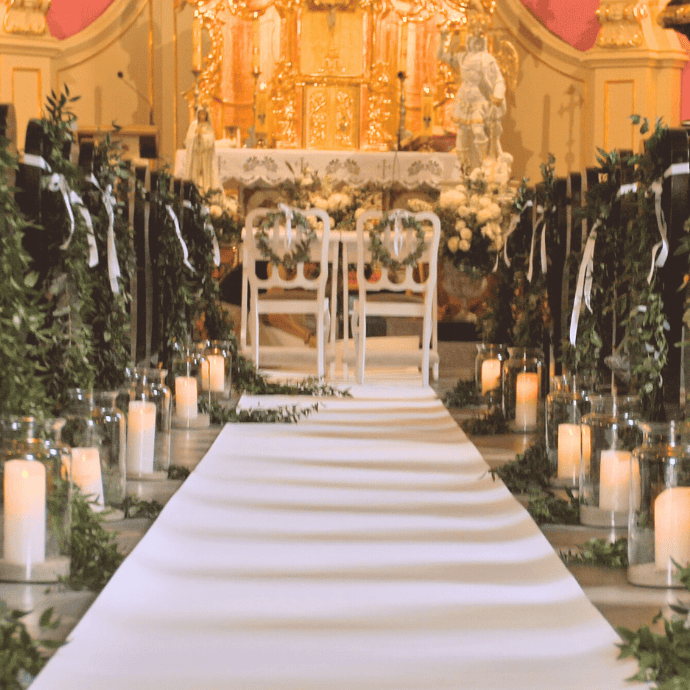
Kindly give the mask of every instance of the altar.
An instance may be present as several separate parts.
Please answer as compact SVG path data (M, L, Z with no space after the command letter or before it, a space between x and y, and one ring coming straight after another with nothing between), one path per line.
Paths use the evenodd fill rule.
M286 182L295 180L295 176L307 168L321 178L327 177L352 187L361 187L369 183L391 188L396 187L411 190L427 187L437 189L445 184L456 184L462 180L462 172L455 153L427 152L403 152L391 151L381 152L354 150L329 151L324 150L229 148L217 145L215 159L220 183L225 187L274 187ZM176 152L174 173L176 177L183 177L187 152L185 148Z

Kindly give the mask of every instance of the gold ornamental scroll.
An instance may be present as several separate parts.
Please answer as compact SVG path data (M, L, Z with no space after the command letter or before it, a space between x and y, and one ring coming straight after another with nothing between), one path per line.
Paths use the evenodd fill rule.
M51 4L51 0L5 0L8 6L3 21L3 28L7 33L11 33L35 35L42 35L47 31L46 16Z

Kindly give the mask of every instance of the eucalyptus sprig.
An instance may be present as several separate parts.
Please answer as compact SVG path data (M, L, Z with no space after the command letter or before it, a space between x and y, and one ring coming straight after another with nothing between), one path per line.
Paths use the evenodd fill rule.
M205 400L200 403L201 411L209 413L211 424L242 423L297 423L300 419L305 418L317 411L319 406L315 403L309 406L301 406L296 404L263 409L259 408L248 410L244 409L238 410L234 408L225 407L213 400L209 405Z
M511 493L518 494L527 493L531 491L542 491L550 486L549 480L552 470L546 449L545 439L541 438L526 449L524 453L516 455L516 460L490 471L493 477L499 477L504 483Z
M92 510L91 502L76 489L72 494L72 522L69 542L70 574L66 581L73 590L87 589L96 592L100 592L123 561L123 557L118 550L114 534L105 530L100 515Z
M614 569L622 569L628 567L628 541L625 537L617 539L613 543L601 538L592 538L576 550L562 551L560 555L565 564L577 564L599 566Z
M549 491L535 489L529 490L529 500L527 508L530 515L535 521L537 525L554 524L576 525L580 524L580 517L579 502L570 489L566 488L567 500L559 497Z
M467 434L477 436L484 436L507 433L509 428L502 411L499 407L494 407L486 411L481 412L469 419L462 422L461 427Z
M443 398L443 404L447 407L469 407L478 405L481 401L476 389L476 383L472 380L467 380L459 379L452 390L447 391Z
M62 643L50 640L36 640L32 638L22 618L28 613L16 610L10 610L4 601L0 600L0 690L25 690L47 662L48 650L58 648ZM42 613L39 620L39 626L43 631L54 630L59 624L61 620L54 618L53 609L49 608Z

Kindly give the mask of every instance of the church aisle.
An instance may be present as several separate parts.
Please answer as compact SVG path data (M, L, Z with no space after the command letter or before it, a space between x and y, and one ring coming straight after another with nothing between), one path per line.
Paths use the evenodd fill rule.
M521 505L488 472L488 466L429 388L352 387L353 398L321 400L319 411L297 425L229 424L74 630L69 644L59 650L33 684L31 690L110 690L136 687L172 690L234 689L443 690L450 689L609 690L637 687L623 680L635 672L634 664L616 661L616 634L590 602ZM274 400L244 398L243 405L274 405Z

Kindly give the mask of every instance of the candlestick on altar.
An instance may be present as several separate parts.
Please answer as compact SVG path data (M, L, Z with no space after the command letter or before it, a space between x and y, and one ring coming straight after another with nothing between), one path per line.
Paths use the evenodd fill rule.
M405 88L404 84L406 77L405 71L399 71L397 76L400 81L400 98L399 123L397 149L401 150L402 142L412 136L411 132L407 131L405 123L406 117L405 92Z
M261 73L259 67L255 66L252 70L251 74L252 74L254 80L253 99L253 103L252 107L253 111L253 120L252 125L249 129L249 135L245 141L245 147L250 148L255 148L258 142L257 135L257 90L258 80Z

